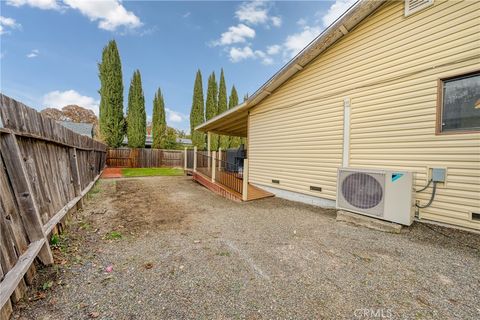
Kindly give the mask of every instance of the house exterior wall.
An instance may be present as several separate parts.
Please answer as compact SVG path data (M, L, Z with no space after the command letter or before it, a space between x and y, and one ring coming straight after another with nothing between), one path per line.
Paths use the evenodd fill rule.
M436 197L431 207L419 211L420 218L476 229L480 229L480 221L471 220L471 212L480 212L480 133L436 134L436 122L438 79L470 72L480 69L480 2L435 0L433 5L408 17L404 17L404 1L387 3L256 106L250 111L248 132L249 136L248 154L250 166L250 182L328 199L335 200L337 170L342 164L343 136L343 110L344 98L349 97L351 105L349 167L366 168L384 168L415 171L415 186L420 189L428 180L429 167L447 167L447 183L439 186ZM422 205L429 201L431 188L415 195ZM311 191L310 186L322 187L322 191ZM279 184L272 183L272 179L280 180Z

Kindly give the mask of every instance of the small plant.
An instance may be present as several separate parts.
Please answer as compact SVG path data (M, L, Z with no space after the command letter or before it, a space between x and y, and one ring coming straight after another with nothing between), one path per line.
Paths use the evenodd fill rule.
M43 282L42 289L45 291L49 289L53 286L53 281L48 281L44 283Z
M112 231L108 233L104 236L105 241L106 240L117 240L122 238L122 234L120 232L116 231Z
M100 191L102 190L100 184L97 182L91 189L89 193L92 195L102 192Z
M224 256L229 257L231 255L230 252L226 251L220 251L222 252L218 252L217 255L220 256Z
M89 230L91 227L89 223L85 221L81 221L80 224L80 225L79 229L84 230Z
M66 252L68 247L67 241L68 239L66 235L64 234L52 234L50 241L50 244L53 249L58 249L62 252Z
M50 241L50 245L54 247L57 247L59 245L60 241L60 236L57 234L53 234L51 237Z

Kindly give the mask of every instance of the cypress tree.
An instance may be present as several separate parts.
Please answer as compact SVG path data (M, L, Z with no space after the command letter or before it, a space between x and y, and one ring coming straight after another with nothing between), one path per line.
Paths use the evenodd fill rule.
M207 95L206 104L206 120L209 120L217 115L218 111L218 88L214 73L213 71L209 78L208 83ZM211 134L211 140L210 151L214 151L218 149L218 134Z
M228 108L230 109L238 105L238 95L235 87L233 84L229 98Z
M154 97L153 106L152 128L153 142L152 148L161 149L166 148L166 143L167 129L164 99L160 89L159 87Z
M129 90L127 117L127 128L128 146L132 148L145 148L146 128L146 122L145 101L142 87L140 71L136 70L133 75Z
M222 67L221 71L219 87L218 104L218 109L217 114L220 114L226 111L228 107L227 102L227 92L223 69ZM223 149L224 150L228 148L230 143L230 137L228 136L220 135L219 138L219 147Z
M231 92L229 98L229 109L230 109L238 105L238 95L235 86L232 86ZM231 137L230 142L230 148L237 148L240 146L241 142L241 138L239 137Z
M165 148L168 149L178 149L179 146L177 142L177 133L175 129L170 127L167 127L166 131L165 142Z
M111 40L104 48L102 54L102 61L98 65L99 70L100 88L99 93L101 97L99 112L99 117L100 133L102 138L109 147L115 148L121 146L125 133L124 127L123 102L123 86L121 62L117 46L115 41Z
M200 70L198 70L195 79L193 97L192 106L190 114L190 124L192 144L201 150L205 149L205 133L194 130L195 127L201 124L205 121L204 112L204 102L202 82L202 76Z

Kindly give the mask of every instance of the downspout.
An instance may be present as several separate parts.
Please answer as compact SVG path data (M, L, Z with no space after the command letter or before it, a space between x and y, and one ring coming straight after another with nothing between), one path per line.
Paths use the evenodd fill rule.
M343 168L349 167L350 145L350 99L349 97L345 97L343 102L344 108L343 131L343 145L342 166Z

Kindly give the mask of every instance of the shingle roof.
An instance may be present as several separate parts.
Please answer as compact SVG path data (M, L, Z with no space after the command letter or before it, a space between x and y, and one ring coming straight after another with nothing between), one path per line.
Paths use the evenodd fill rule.
M91 138L92 138L93 130L93 124L89 123L78 123L67 121L58 121L58 123L71 130L79 134L87 136Z
M184 144L192 144L192 140L191 139L181 138L177 138L176 141L177 143Z

